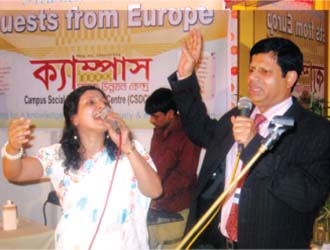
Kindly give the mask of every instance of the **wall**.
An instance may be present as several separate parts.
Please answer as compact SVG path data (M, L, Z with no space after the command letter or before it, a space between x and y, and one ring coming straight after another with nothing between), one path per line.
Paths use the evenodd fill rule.
M238 87L240 96L247 96L247 86L246 81L248 73L249 65L249 52L254 43L254 26L253 28L254 12L252 11L240 11L239 16L239 54L238 58L239 62L239 74Z
M326 81L327 85L327 90L328 88L327 94L328 92L327 101L328 101L327 104L328 109L327 111L328 119L330 116L330 108L329 101L330 93L329 80L330 78L328 73L327 75ZM326 72L330 72L330 41L329 32L327 36L328 44L328 48L327 46L328 54L327 61L328 67L328 71ZM327 15L328 23L328 30L330 26L330 20L329 11L328 13L328 17ZM329 6L328 6L330 10L330 3L329 1Z
M329 49L328 30L329 24L328 15L329 11L294 11L290 10L282 11L271 10L269 11L241 11L239 17L239 78L238 83L240 96L247 95L247 87L246 83L248 74L249 56L249 51L255 42L267 37L276 36L288 38L295 42L300 48L304 55L304 71L301 76L297 85L294 90L293 95L297 96L306 107L309 107L311 100L318 101L328 100L329 92L328 84L329 60Z

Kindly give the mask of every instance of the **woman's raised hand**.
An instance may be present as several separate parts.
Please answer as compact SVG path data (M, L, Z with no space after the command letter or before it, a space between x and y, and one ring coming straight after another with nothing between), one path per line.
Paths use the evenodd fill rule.
M8 143L13 150L19 150L23 145L28 143L31 139L32 130L31 129L31 121L32 120L21 117L15 119L10 122L8 132Z

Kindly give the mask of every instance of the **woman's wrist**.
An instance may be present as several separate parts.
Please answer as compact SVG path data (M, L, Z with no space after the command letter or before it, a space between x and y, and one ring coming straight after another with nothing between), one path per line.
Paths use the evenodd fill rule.
M10 160L17 160L21 158L22 158L24 151L23 153L23 149L22 147L20 148L18 153L14 154L11 154L7 152L7 149L8 141L7 141L2 148L1 153L2 158L6 158Z
M133 153L136 149L133 143L132 143L129 148L128 150L125 150L123 151L125 155L126 153L126 156L128 156Z

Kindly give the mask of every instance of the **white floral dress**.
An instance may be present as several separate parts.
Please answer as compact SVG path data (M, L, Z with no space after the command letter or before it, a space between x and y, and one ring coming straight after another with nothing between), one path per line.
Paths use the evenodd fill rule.
M86 160L80 170L74 172L64 173L63 160L63 154L60 143L40 149L39 153L37 157L41 162L45 171L45 176L50 177L52 183L60 199L61 205L63 210L63 214L57 226L55 236L55 241L56 249L75 250L88 249L93 241L92 249L112 249L116 250L123 249L131 250L136 249L149 249L146 219L147 212L151 199L143 195L137 187L137 182L128 159L126 156L121 156L115 174L111 189L109 198L101 224L99 225L100 218L106 203L106 200L115 166L115 160L111 160L105 150L94 155L92 159ZM150 157L139 142L135 140L134 143L138 152L143 156L154 169L156 168Z

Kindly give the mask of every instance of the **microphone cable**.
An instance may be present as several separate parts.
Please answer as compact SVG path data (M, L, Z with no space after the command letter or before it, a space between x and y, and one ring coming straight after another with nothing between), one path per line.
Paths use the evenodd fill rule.
M94 242L100 228L103 218L105 211L107 207L110 195L112 188L113 183L117 168L120 157L122 144L122 137L120 132L119 135L119 141L118 150L116 154L115 164L110 184L106 198L106 199L103 210L101 214L100 219L99 221L95 232L88 248L90 250L92 249Z

